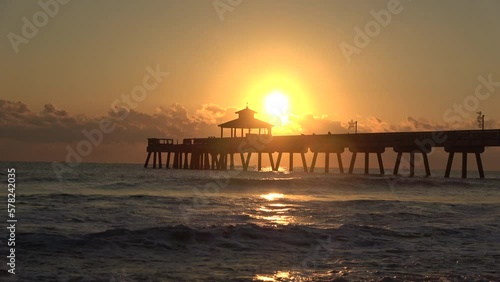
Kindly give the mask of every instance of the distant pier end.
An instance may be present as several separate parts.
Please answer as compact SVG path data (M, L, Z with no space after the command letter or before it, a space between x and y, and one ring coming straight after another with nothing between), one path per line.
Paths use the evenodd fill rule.
M425 132L401 132L311 135L272 136L271 131L272 125L254 118L254 111L247 108L237 112L239 118L219 125L221 129L221 137L197 138L186 138L181 144L174 143L174 139L148 138L147 155L144 167L148 167L152 154L153 156L152 168L162 168L162 154L166 154L165 168L179 169L220 170L234 169L234 157L238 155L241 159L242 169L247 171L252 156L257 154L257 170L262 170L262 156L267 154L272 170L276 171L280 166L281 159L284 153L289 155L288 171L292 171L294 167L294 156L299 154L304 172L314 172L318 154L324 154L324 169L327 174L330 169L330 154L334 153L337 157L339 172L344 174L344 167L342 161L341 154L347 150L351 152L351 159L348 172L353 173L356 158L358 153L363 153L365 157L365 174L369 174L369 154L376 154L380 173L385 174L382 158L382 154L388 149L394 150L397 154L393 175L398 174L403 154L409 154L409 162L410 176L414 176L415 160L415 154L421 155L426 175L430 177L430 169L428 155L434 147L442 147L449 155L444 177L449 177L455 153L462 153L462 178L467 178L467 156L474 153L480 178L484 178L484 172L481 159L481 155L487 147L500 146L500 130L433 131ZM309 152L313 153L311 164L307 163L305 154ZM224 129L230 129L229 137L224 137ZM254 129L258 133L251 133Z

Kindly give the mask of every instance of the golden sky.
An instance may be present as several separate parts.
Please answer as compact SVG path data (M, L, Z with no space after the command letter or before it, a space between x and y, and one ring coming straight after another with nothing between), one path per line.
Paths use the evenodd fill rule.
M234 118L234 112L248 105L259 113L256 117L266 121L276 121L276 109L281 109L279 120L285 125L272 132L285 134L345 132L348 120L355 119L364 132L379 131L453 129L476 129L476 110L485 112L487 128L500 128L500 54L500 1L431 1L405 0L365 1L231 0L200 1L188 0L129 1L65 0L25 1L0 1L0 62L0 81L2 88L0 99L1 144L27 143L63 153L66 145L79 140L83 129L91 130L104 117L119 115L120 110L131 111L102 145L113 147L115 141L123 145L114 154L119 155L130 146L140 147L149 135L170 136L177 138L214 135L218 132L217 124ZM145 85L146 80L146 94L128 104L122 99ZM287 99L274 99L275 106L265 102L272 93L278 93ZM46 153L30 157L40 160L50 159L54 154ZM103 155L95 160L117 160Z

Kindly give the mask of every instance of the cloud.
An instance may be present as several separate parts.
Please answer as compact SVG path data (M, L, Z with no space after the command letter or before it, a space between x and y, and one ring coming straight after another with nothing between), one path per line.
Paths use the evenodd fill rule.
M227 116L228 112L229 109L227 109L223 108L218 105L214 104L204 104L201 109L197 110L194 118L200 121L202 121L209 124L216 124L221 123L225 121L223 118Z
M215 104L204 104L191 115L183 105L175 103L167 107L159 107L154 113L150 114L119 108L110 111L105 115L98 118L93 118L82 115L73 115L62 109L58 109L54 104L46 104L40 112L35 112L22 102L14 102L0 99L0 139L36 143L74 143L84 139L83 130L90 131L98 129L102 120L108 120L113 123L114 129L111 133L105 135L102 144L134 144L145 143L147 137L171 138L176 139L195 137L217 136L219 132L218 124L236 118L235 114L236 108L225 108ZM424 131L450 129L465 129L478 128L475 120L468 120L461 123L449 124L429 121L421 118L409 117L405 120L397 124L390 124L376 117L370 117L358 120L358 132ZM348 123L335 120L326 115L318 116L309 114L300 116L290 116L286 130L274 131L283 134L305 134L348 133ZM500 124L494 120L486 120L486 128L498 128Z
M320 134L326 134L327 132L336 133L347 133L347 128L343 126L340 121L336 121L332 119L327 115L319 116L315 116L311 114L301 116L297 117L290 118L291 122L295 124L295 128L299 131L304 134L313 134L311 133Z
M59 109L51 104L46 104L39 113L30 110L27 105L21 102L15 102L0 100L0 138L28 142L78 142L84 138L82 130L90 131L98 128L101 120L110 120L114 126L114 130L103 138L103 144L118 143L129 143L144 142L147 137L164 137L179 138L195 136L208 136L207 133L217 132L217 128L213 129L213 122L223 113L225 109L212 106L201 107L206 111L215 113L215 119L207 114L195 116L190 116L185 108L179 104L173 104L166 108L160 108L153 114L141 113L133 110L119 109L111 110L104 116L97 118L71 115L67 111Z

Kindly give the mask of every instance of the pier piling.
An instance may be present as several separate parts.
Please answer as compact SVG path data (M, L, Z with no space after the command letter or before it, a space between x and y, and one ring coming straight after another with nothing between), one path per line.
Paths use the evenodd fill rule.
M275 166L275 171L278 171L279 169L280 164L283 152L279 152L278 155Z
M146 160L144 166L145 169L146 167L147 169L148 165L151 155L152 152L148 152Z
M288 171L294 171L294 154L300 154L304 172L314 172L316 168L318 155L324 153L324 173L330 173L330 153L336 153L340 173L344 173L342 154L347 147L352 154L347 173L353 174L357 153L364 153L364 174L370 174L370 162L369 157L371 153L376 153L380 175L385 173L382 156L386 148L393 148L397 154L393 174L398 175L404 153L409 154L409 161L404 164L409 164L410 176L414 176L417 163L415 159L415 153L421 153L426 176L431 176L428 155L433 148L440 147L449 153L444 177L449 179L455 153L462 153L461 177L466 178L468 174L468 154L474 153L480 179L485 177L481 156L484 151L485 147L500 146L500 130L480 130L433 132L406 132L308 135L286 136L272 136L268 134L252 134L250 130L244 136L236 137L237 132L233 127L231 137L190 138L184 139L182 143L174 143L173 139L148 138L147 154L144 167L148 168L152 158L152 168L163 168L163 153L166 153L165 169L222 170L235 169L234 155L239 153L243 170L247 171L250 165L252 154L257 153L257 170L262 170L263 161L262 154L268 154L271 169L277 171L280 167L283 153L289 153ZM313 153L309 168L306 157L307 152ZM437 142L435 136L447 136L443 141ZM274 153L278 154L275 160Z
M341 154L339 153L337 153L337 157L339 168L340 173L344 173L344 170L342 161Z
M352 174L354 169L355 162L357 154L357 152L353 152L351 158L351 160L349 168L349 174Z
M329 152L326 152L325 155L325 166L324 164L325 173L329 173L329 154L330 156Z
M485 146L474 146L454 145L449 146L445 146L445 151L449 153L449 155L444 178L449 178L450 176L453 161L454 153L462 153L462 161L461 178L467 178L467 154L474 153L476 158L477 165L479 176L480 178L484 178L484 173L482 164L480 154L484 152Z

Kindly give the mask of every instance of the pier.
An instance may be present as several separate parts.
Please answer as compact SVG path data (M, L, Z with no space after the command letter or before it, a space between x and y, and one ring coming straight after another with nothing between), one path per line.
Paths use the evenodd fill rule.
M449 178L455 154L462 154L462 178L467 178L467 159L470 153L475 157L480 178L484 178L484 171L481 159L481 155L487 147L500 146L500 130L429 131L423 132L395 132L344 134L295 135L285 136L272 136L271 131L271 125L253 118L254 111L248 109L239 111L240 117L236 120L221 124L221 137L195 138L187 138L178 143L172 139L160 138L148 138L147 155L144 167L148 167L152 156L152 168L162 168L164 164L165 168L204 170L235 170L235 157L239 157L243 171L248 170L251 158L256 155L257 159L257 170L262 170L262 157L268 158L272 170L277 171L280 166L283 154L288 154L289 158L288 170L293 171L295 157L300 157L301 164L304 172L314 172L319 154L324 154L324 172L328 173L330 169L330 157L333 153L337 158L338 167L340 174L345 172L341 154L350 152L351 158L348 169L348 173L353 173L358 154L364 154L364 173L369 174L369 154L376 154L380 174L386 174L381 155L387 150L392 149L397 155L392 174L397 175L401 165L401 160L404 154L409 154L409 162L410 176L415 176L415 156L421 154L426 176L431 176L428 155L433 148L443 148L449 154L444 177ZM232 131L229 137L224 137L224 128L228 128ZM312 154L312 161L307 163L306 154ZM251 132L257 128L259 133ZM165 155L165 163L161 161Z

